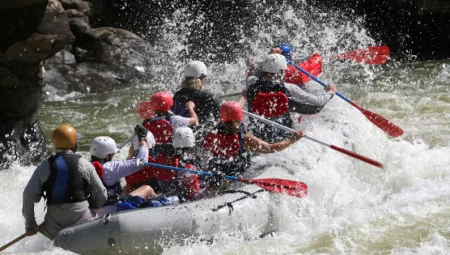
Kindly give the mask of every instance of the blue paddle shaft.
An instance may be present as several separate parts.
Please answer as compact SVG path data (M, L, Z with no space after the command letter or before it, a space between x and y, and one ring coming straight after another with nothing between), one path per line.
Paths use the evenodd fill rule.
M182 168L180 168L172 166L158 164L147 162L140 162L139 164L141 165L154 167L163 169L175 171L180 172L185 172L192 173L197 175L212 176L215 174L208 172L207 172L200 170L194 170ZM224 176L225 179L236 181L238 180L237 177L233 176Z
M310 73L305 70L297 65L292 61L286 58L287 62L293 66L298 70L302 72L315 81L321 85L326 88L328 86L324 82L320 80L316 77L314 76ZM351 101L351 100L338 92L335 93L344 100L350 103Z

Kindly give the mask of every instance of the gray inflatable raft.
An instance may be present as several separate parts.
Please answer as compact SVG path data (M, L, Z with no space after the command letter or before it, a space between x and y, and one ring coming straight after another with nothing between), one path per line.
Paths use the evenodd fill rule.
M80 254L102 254L132 253L159 254L166 248L175 245L182 245L203 240L210 240L218 233L241 233L251 232L254 238L276 230L273 210L274 212L279 196L263 191L258 187L253 185L246 185L234 193L224 193L216 197L175 205L131 210L110 214L100 219L84 224L64 229L58 233L53 245Z

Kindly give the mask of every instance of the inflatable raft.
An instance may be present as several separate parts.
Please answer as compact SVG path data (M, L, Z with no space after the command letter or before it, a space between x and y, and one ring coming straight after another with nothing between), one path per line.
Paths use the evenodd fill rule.
M242 235L243 232L251 232L251 236L256 238L276 230L274 212L279 195L269 193L254 185L246 185L240 188L222 194L216 197L174 205L140 209L124 211L107 215L100 219L84 224L67 228L59 232L54 242L55 246L80 254L106 254L129 253L136 254L140 253L151 254L161 253L165 248L175 245L183 245L194 241L211 240L215 234L226 233Z

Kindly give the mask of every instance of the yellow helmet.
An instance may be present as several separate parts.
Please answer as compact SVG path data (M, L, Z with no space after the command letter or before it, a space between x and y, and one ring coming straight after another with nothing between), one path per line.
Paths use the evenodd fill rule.
M62 149L70 149L74 148L77 143L77 132L72 126L68 125L61 125L54 130L52 136L52 143L55 148Z

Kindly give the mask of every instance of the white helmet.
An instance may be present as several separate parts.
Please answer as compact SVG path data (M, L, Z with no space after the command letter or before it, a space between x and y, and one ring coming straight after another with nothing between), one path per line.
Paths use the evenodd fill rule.
M112 154L119 153L120 151L116 146L116 144L114 140L110 137L105 136L101 136L93 139L90 146L90 154L100 159L104 159L108 154Z
M186 65L184 69L184 76L187 77L197 77L197 78L208 75L206 66L203 62L199 61L192 61L187 64Z
M153 148L155 145L156 144L154 136L152 133L153 132L148 131L147 136L147 140L148 148ZM133 138L133 142L132 142L134 150L137 151L139 148L139 140L138 136L135 135Z
M262 71L264 72L276 74L280 72L281 70L285 70L287 67L287 62L284 56L279 54L270 54L268 55L267 55L262 65Z
M181 148L194 147L195 145L195 140L193 132L191 128L187 127L181 127L176 129L174 135L173 140L173 144L174 148Z

